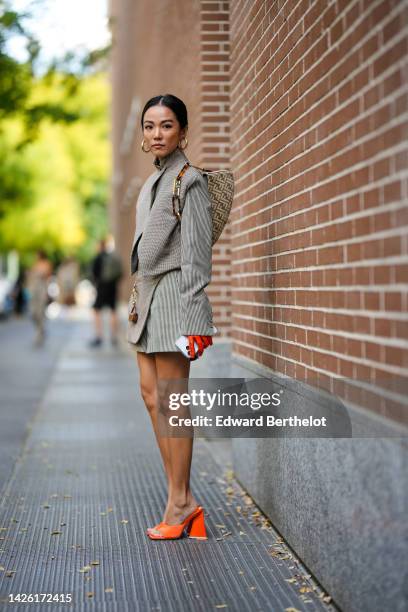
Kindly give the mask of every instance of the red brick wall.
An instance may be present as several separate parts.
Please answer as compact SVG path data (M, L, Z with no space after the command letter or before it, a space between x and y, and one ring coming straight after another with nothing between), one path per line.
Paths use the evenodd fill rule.
M224 335L232 335L234 358L327 387L351 402L401 421L405 408L387 392L390 387L399 392L407 379L408 369L407 108L407 2L393 0L276 0L191 1L112 0L112 13L119 15L114 31L117 47L112 56L115 179L113 193L113 212L123 257L128 258L134 226L134 209L137 193L130 187L152 172L152 157L140 153L141 132L138 119L123 149L124 134L132 100L142 106L150 96L171 91L187 102L190 124L188 155L192 163L209 167L233 167L236 182L236 195L230 223L214 249L213 280L208 290L214 309L214 320ZM368 392L363 397L358 388L369 381ZM353 382L344 388L333 382L337 379Z
M386 388L408 380L408 312L407 103L407 2L393 0L292 0L272 2L233 0L230 11L231 65L230 97L231 161L238 184L232 219L232 317L235 354L290 376L314 381L371 410L402 421L405 408L389 396ZM349 385L343 390L332 382L337 377L372 383L369 395L363 397Z
M201 77L202 99L201 115L202 137L202 166L216 169L230 167L230 84L229 65L230 53L229 30L229 2L211 2L201 1ZM231 275L230 224L228 223L222 235L213 247L213 276L208 292L213 308L214 322L222 335L229 336L231 329Z

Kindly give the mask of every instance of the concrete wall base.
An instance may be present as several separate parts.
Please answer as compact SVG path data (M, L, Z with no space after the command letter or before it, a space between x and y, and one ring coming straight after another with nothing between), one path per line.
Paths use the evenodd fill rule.
M370 426L378 437L317 439L244 438L232 440L232 461L236 477L296 553L339 606L348 612L383 612L387 610L401 611L406 609L407 494L407 432L370 414L348 408L353 427L353 436L361 425ZM253 363L241 358L231 357L231 343L219 342L192 366L191 377L242 377L248 380L259 377L274 379L274 374ZM300 384L298 401L302 402L302 388Z

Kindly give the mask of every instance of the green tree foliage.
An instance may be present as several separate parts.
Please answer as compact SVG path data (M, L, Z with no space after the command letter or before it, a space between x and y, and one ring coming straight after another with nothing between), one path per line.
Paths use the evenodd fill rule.
M75 122L68 124L55 122L50 118L43 118L38 126L35 140L18 149L17 145L24 130L21 119L13 118L2 122L2 133L0 137L0 150L6 162L0 169L0 250L16 249L22 254L41 247L56 255L75 254L82 260L86 260L92 252L94 242L107 232L106 208L109 168L108 109L108 84L104 73L83 77L76 94L67 101L67 106L79 117ZM46 83L40 78L33 87L31 96L39 106L45 98L57 107L66 93L56 74L51 83Z
M66 108L64 104L56 105L47 100L40 103L30 102L30 95L35 79L34 73L35 63L40 51L40 45L24 27L24 15L20 15L9 8L10 4L4 0L0 0L0 121L6 117L18 115L24 121L25 129L18 147L22 147L25 143L30 142L35 138L38 126L44 117L55 121L72 122L78 117ZM7 53L7 44L16 34L24 40L29 59L25 62L19 62ZM71 93L73 88L78 85L79 81L78 77L71 73L67 72L64 83L67 88L67 94ZM48 77L55 73L56 65L52 65L48 72Z
M95 241L107 233L106 205L108 194L109 156L109 89L103 62L110 48L93 52L81 60L81 69L77 75L68 66L73 57L65 57L60 64L50 66L48 72L40 77L35 74L34 65L39 52L39 45L24 29L22 16L9 9L4 0L0 0L0 154L2 162L0 166L0 252L17 249L24 260L29 261L33 251L41 247L57 260L71 253L84 262L92 255ZM25 37L29 55L26 63L19 63L7 54L7 41L14 33ZM99 70L92 69L96 64Z
M11 57L6 52L6 45L11 36L18 34L25 37L25 32L21 22L20 16L14 11L8 9L8 6L4 0L0 0L0 119L10 114L23 111L29 94L32 73L31 66L34 57L30 55L30 59L26 64L21 64ZM30 43L27 36L27 45Z

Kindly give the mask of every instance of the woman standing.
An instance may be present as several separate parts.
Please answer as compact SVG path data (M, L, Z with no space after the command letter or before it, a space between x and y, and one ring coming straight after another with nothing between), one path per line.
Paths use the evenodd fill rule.
M45 333L45 313L48 302L48 283L53 271L53 267L46 254L41 248L37 252L37 257L29 272L28 281L28 285L30 296L30 313L36 328L36 334L34 346L40 346L44 343Z
M173 208L172 196L174 180L188 160L183 151L187 145L187 110L182 100L170 94L151 98L144 107L141 118L143 134L142 151L153 154L156 170L146 181L140 191L136 212L136 228L131 255L131 274L137 271L135 283L136 314L129 303L129 320L127 338L137 352L141 393L150 415L163 461L168 483L168 498L162 522L146 531L151 539L173 539L181 537L185 529L191 537L206 538L203 510L192 494L189 483L193 444L193 436L183 437L161 436L160 423L168 410L168 398L176 379L178 392L188 391L190 361L203 353L204 349L212 344L213 327L211 305L204 290L211 280L212 234L211 203L206 180L198 170L188 165L183 176L180 197L182 211L181 218ZM190 359L177 350L175 342L180 335L188 336ZM195 341L199 349L195 353Z

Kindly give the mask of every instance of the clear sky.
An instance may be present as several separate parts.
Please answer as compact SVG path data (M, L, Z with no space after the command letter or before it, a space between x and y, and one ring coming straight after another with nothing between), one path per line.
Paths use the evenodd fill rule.
M39 39L42 49L42 59L47 63L54 58L60 58L68 51L74 51L89 50L105 46L109 41L109 33L107 25L107 0L10 0L11 7L19 12L28 9L34 17L26 21L30 31ZM22 60L26 57L21 41L15 39L9 47L13 55Z

